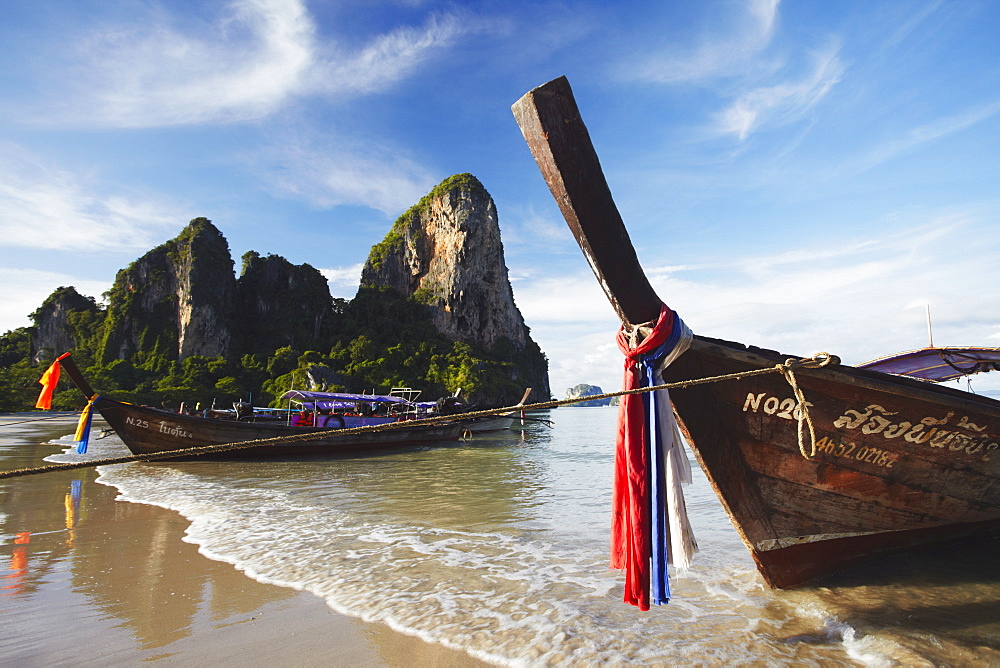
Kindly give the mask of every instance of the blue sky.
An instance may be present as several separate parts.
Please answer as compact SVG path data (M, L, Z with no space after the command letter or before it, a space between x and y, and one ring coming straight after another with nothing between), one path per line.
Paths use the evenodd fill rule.
M509 110L527 90L563 74L569 77L615 197L654 287L697 333L802 354L829 350L851 363L927 344L925 306L931 307L936 345L1000 345L1000 4L994 1L482 2L238 0L232 3L43 1L5 4L0 39L0 332L29 324L28 316L56 286L72 285L95 298L110 287L117 270L177 233L195 216L211 218L227 238L236 262L249 249L321 268L335 296L353 297L363 260L399 215L442 179L459 172L475 173L496 201L515 300L549 360L554 394L582 381L612 388L620 382L621 358L614 345L615 318L554 205ZM1000 388L1000 380L979 376L974 389Z

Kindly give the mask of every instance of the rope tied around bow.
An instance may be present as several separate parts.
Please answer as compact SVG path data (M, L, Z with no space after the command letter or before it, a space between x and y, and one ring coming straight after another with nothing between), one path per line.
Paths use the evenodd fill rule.
M808 404L794 374L794 368L820 368L832 364L839 363L839 359L829 353L821 352L810 358L794 359L788 359L775 367L783 376L789 384L797 404L797 435L799 451L806 460L814 461L816 452L816 438L814 428L808 408ZM806 451L804 439L804 427L808 427L809 441L809 452Z

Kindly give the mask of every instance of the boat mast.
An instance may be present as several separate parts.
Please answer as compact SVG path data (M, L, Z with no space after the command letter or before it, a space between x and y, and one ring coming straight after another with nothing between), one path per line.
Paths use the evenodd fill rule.
M929 342L929 347L934 348L933 337L931 319L930 311L930 307L929 302L926 306L926 313L927 323Z

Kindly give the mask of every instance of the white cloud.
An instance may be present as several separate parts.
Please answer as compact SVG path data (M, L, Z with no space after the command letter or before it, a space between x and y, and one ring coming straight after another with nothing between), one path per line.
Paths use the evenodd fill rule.
M287 138L247 160L259 174L262 182L276 195L301 199L318 208L328 208L339 205L367 206L393 217L398 216L425 195L438 182L425 166L407 157L402 149L380 149L375 141L361 146L354 138L313 136L308 138Z
M138 249L150 247L154 242L156 231L171 226L184 219L173 206L150 194L111 195L103 197L96 195L97 185L85 175L76 174L51 164L11 143L0 143L0 246L87 251L114 249Z
M613 340L619 324L614 312L600 288L594 276L588 269L569 275L534 278L530 281L519 281L514 285L515 301L531 331L531 336L549 358L550 388L555 396L562 398L566 389L580 383L599 385L606 390L617 387L621 381L621 357Z
M811 354L822 349L840 355L847 363L857 363L902 349L920 347L926 343L923 312L910 308L917 300L931 304L938 314L939 345L980 345L1000 328L1000 319L991 315L996 309L984 310L983 304L996 304L1000 292L987 286L1000 285L1000 271L989 258L997 241L984 239L983 255L941 256L949 238L975 234L973 220L966 216L941 215L903 232L814 248L806 247L775 256L738 259L730 272L716 273L706 281L684 278L685 271L663 276L651 271L653 287L677 309L696 332L798 354Z
M923 347L927 342L925 304L931 304L936 345L991 345L1000 339L1000 316L996 316L1000 293L1000 269L992 259L1000 250L996 238L979 233L976 226L989 227L979 216L945 214L927 218L903 231L846 242L811 244L769 256L721 257L712 266L650 267L647 272L654 289L698 334L732 340L802 356L824 351L839 355L848 365L907 349ZM561 396L565 389L582 382L600 385L607 390L620 384L621 357L613 343L617 322L593 275L582 273L515 286L517 302L535 339L549 357L553 393ZM974 237L982 239L976 253L951 254L948 239ZM982 390L1000 381L999 373L996 380L984 375L973 383Z
M525 205L519 202L515 202L506 207L500 221L505 246L521 245L544 246L546 253L560 252L559 247L565 246L575 252L576 247L567 231L566 224L556 211L548 210L542 212L532 205Z
M315 28L302 3L296 0L241 0L230 5L231 12L202 36L175 26L172 19L157 11L131 24L107 26L78 45L80 61L73 71L77 84L71 108L65 110L75 121L117 127L143 127L253 119L268 114L301 87L304 73L313 61Z
M641 64L630 63L623 70L622 77L660 83L676 83L699 82L744 72L754 57L760 54L769 44L774 34L779 0L753 0L740 5L742 11L735 13L711 12L713 19L710 25L710 32L702 35L698 44L677 44L667 40L668 46L658 53L643 55Z
M834 46L813 55L809 73L796 79L790 73L798 62L787 54L779 54L779 46L774 45L779 19L778 12L779 0L757 0L738 5L740 12L712 11L713 19L699 36L700 42L692 46L665 37L666 46L659 52L641 56L641 64L631 62L622 68L621 78L663 84L691 84L716 86L725 79L726 85L713 91L732 100L728 107L714 114L714 133L735 134L741 142L763 125L784 125L798 120L839 82L844 70Z
M403 27L375 38L372 42L356 53L334 54L332 47L326 47L327 56L321 60L310 74L308 87L316 90L341 95L346 91L350 92L369 93L381 90L412 72L432 54L451 45L457 38L469 32L477 32L481 27L464 15L437 14L430 17L424 25L418 28Z
M1000 112L1000 99L991 103L977 106L911 129L895 139L887 141L872 149L860 158L853 171L864 172L899 156L916 151L928 144L948 136L965 130L991 118Z
M155 9L129 23L106 25L78 44L72 65L64 67L73 76L59 92L59 100L46 101L60 110L58 120L47 113L38 114L42 121L60 120L69 124L135 128L248 121L266 117L298 97L321 94L343 99L384 89L412 72L429 57L476 26L453 15L435 15L421 27L403 27L375 37L354 52L331 41L321 41L312 16L302 0L235 0L215 23L178 25L183 18Z
M360 282L360 278L364 263L359 263L347 267L319 268L320 273L328 280L330 291L333 296L352 300L356 293Z
M718 131L724 134L736 134L741 142L763 124L783 125L797 120L827 94L840 80L843 73L843 67L834 49L829 49L816 55L812 72L802 80L794 82L785 82L770 86L759 87L744 93L728 108L717 114Z

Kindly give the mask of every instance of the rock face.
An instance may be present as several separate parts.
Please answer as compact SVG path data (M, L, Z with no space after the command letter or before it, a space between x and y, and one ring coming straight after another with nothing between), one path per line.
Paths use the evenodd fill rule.
M566 390L566 399L575 399L590 396L600 395L604 393L601 387L587 384L579 384ZM586 407L611 405L613 399L609 398L599 400L583 401L572 405Z
M383 241L373 247L362 273L359 289L386 288L425 304L436 329L447 337L511 359L511 352L522 359L511 367L511 379L534 389L533 400L549 399L547 360L534 342L515 303L505 264L496 208L491 196L472 174L459 174L446 179L399 218ZM517 401L518 396L490 396L477 399L494 405Z
M102 363L129 358L137 352L158 354L169 360L180 360L196 355L210 357L260 353L268 354L286 345L300 351L326 346L334 307L325 276L308 264L296 266L276 254L264 257L252 251L245 255L241 276L237 281L227 241L209 219L196 218L174 239L150 251L118 273L110 294L105 329L100 355Z
M232 337L231 316L236 287L233 265L227 242L215 226L206 218L195 218L177 238L150 251L118 273L110 294L105 336L99 358L104 362L127 358L139 351L159 353L169 359L182 359L194 355L213 357L228 354Z
M515 304L504 260L495 204L481 183L471 174L459 174L444 181L400 218L384 241L373 248L361 278L361 287L389 287L404 296L412 296L429 305L436 329L451 339L480 345L487 350L492 349L500 339L507 338L519 351L524 349L527 337L524 321Z
M238 349L243 352L271 353L278 348L289 346L297 350L315 349L320 341L324 342L322 347L326 349L333 312L333 303L326 278L317 270L308 264L294 265L282 257L270 254L264 257L252 251L243 256L243 270L237 282L237 311L240 325L238 329L246 335L239 337Z
M101 312L94 299L80 295L73 286L59 288L48 297L37 311L31 315L34 322L32 346L35 362L48 361L63 353L77 348L81 345L82 327L88 324L80 321L86 319L92 322L100 318Z

